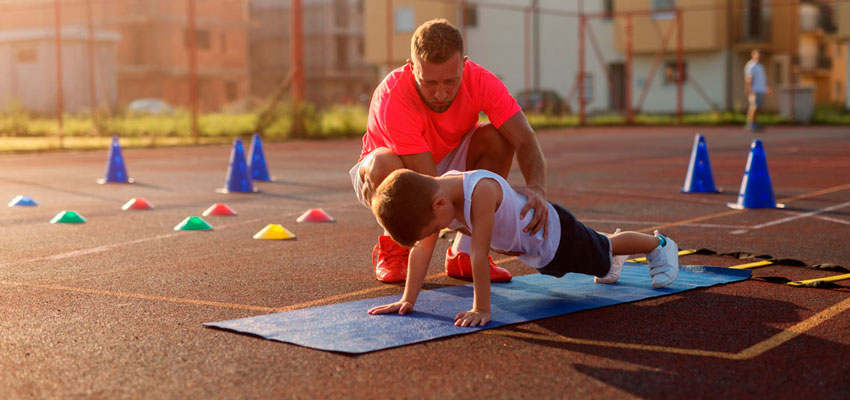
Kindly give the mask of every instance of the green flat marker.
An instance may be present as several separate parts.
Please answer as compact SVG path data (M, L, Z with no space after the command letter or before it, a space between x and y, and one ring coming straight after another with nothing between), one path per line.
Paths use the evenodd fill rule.
M50 223L85 223L87 220L80 215L73 211L60 211L56 216L51 219Z
M192 216L185 219L172 229L177 230L191 230L189 231L198 230L211 230L214 228L201 218L196 216Z

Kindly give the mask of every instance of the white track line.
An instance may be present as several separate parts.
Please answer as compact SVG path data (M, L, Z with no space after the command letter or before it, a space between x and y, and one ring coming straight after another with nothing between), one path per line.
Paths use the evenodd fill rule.
M846 202L817 210L804 213L793 213L794 215L760 224L751 226L747 228L730 232L732 234L741 234L746 233L751 230L755 230L800 219L810 217L819 214L850 206L850 202Z
M648 226L668 224L667 222L651 221L613 220L615 219L593 219L579 218L583 222L607 223L629 225L650 225ZM679 225L682 226L699 227L708 228L737 229L744 229L749 227L745 225L712 224L688 223Z
M94 247L86 249L80 249L48 256L16 261L0 264L0 268L9 266L29 263L41 261L49 261L73 258L86 255L95 254L114 249L130 245L168 238L176 237L186 233L181 231L176 231L170 233L144 238ZM267 216L244 220L227 224L218 225L213 229L220 230L253 223L261 221L267 221L279 218L285 218L300 214L303 211L289 212L272 216ZM348 206L341 206L340 209L346 208ZM354 204L360 206L359 202Z
M826 216L821 216L820 215L812 217L818 219L837 223L841 224L850 225L850 221L845 220Z

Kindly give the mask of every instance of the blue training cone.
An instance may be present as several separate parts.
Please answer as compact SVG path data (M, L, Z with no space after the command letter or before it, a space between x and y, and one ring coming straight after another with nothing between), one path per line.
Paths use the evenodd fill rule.
M22 195L18 195L11 200L8 204L8 207L29 206L37 206L38 204L31 197Z
M703 134L696 134L695 136L686 178L681 192L686 193L715 193L719 192L714 183L707 147Z
M258 181L270 181L274 179L270 176L268 170L263 150L262 142L259 133L254 133L252 139L250 150L249 149L248 163L251 173L251 179Z
M253 185L251 177L248 170L243 147L241 139L237 137L234 141L226 177L225 187L216 190L221 193L250 193L258 191Z
M728 203L729 207L737 209L768 208L783 208L784 204L777 204L774 197L766 160L766 155L762 143L758 138L752 142L738 198L737 203Z
M106 174L104 179L99 179L96 181L100 184L111 183L132 183L135 181L128 176L123 158L119 141L117 136L113 136L111 147L108 158Z

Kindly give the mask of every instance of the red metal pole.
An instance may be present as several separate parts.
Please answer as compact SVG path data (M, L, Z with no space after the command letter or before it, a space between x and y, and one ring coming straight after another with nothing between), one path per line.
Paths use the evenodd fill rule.
M197 81L197 55L196 36L195 13L195 0L187 0L188 12L188 27L189 61L190 74L189 79L189 85L192 126L192 133L195 143L199 143L198 116L198 104Z
M625 97L626 121L629 124L633 123L632 100L631 101L632 71L632 57L633 37L632 14L626 14L625 34L626 62L624 74L625 86Z
M393 15L393 0L386 0L386 62L387 74L394 69L393 56L393 44L394 34L393 24L394 20Z
M794 41L798 34L795 22L796 18L795 18L798 7L793 0L789 2L789 23L788 30L790 35L789 38L789 60L790 78L789 107L791 120L795 122L795 93L796 89L795 84L795 67L794 62L796 50Z
M90 89L90 98L92 115L93 117L97 107L96 87L95 60L95 50L94 27L92 15L92 0L87 0L86 6L87 8L87 14L89 39L88 44L89 55Z
M582 126L586 123L586 99L585 86L586 82L585 77L585 40L586 18L583 14L579 16L578 54L579 62L578 80L579 98L579 125Z
M682 123L683 109L683 74L684 70L683 65L683 24L682 11L678 8L676 11L677 35L677 121L680 125Z
M647 76L646 83L641 91L637 102L634 108L637 112L641 112L645 99L652 85L658 66L660 66L662 59L666 52L669 41L676 27L676 23L670 23L663 37L662 46L658 50L654 61Z
M524 49L524 87L525 95L524 103L526 108L530 109L530 104L531 76L531 68L530 63L531 57L530 22L530 8L526 8L524 11Z
M292 12L292 39L291 50L292 66L295 72L293 84L295 102L301 102L304 100L303 47L303 31L302 4L302 0L291 0Z
M306 131L301 108L301 104L304 100L303 31L302 4L302 0L291 0L291 43L290 50L291 66L293 70L292 114L293 120L291 131L291 136L295 138L301 138L306 135Z
M462 35L462 39L465 46L467 42L467 34L466 30L467 22L467 0L460 0L461 14L461 20L460 24ZM460 55L463 56L463 54Z
M61 25L60 0L54 0L55 12L56 55L57 87L57 112L58 124L59 148L63 148L64 146L63 116L64 112L63 95L62 53L61 44L62 40L61 31Z

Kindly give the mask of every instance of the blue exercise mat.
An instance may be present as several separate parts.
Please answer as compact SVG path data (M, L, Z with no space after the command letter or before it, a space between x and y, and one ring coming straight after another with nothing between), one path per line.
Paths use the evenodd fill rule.
M454 327L453 322L456 313L471 309L473 296L472 284L421 291L413 314L367 315L367 309L398 300L400 295L390 296L302 309L286 312L205 324L207 326L255 335L268 339L323 350L348 353L363 353L514 324L590 309L677 293L693 289L744 280L750 277L750 271L716 267L682 266L677 281L664 289L651 289L647 265L627 263L618 282L611 285L595 284L591 275L569 274L560 279L540 274L533 274L517 277L507 284L491 284L491 321L484 327L468 328Z

